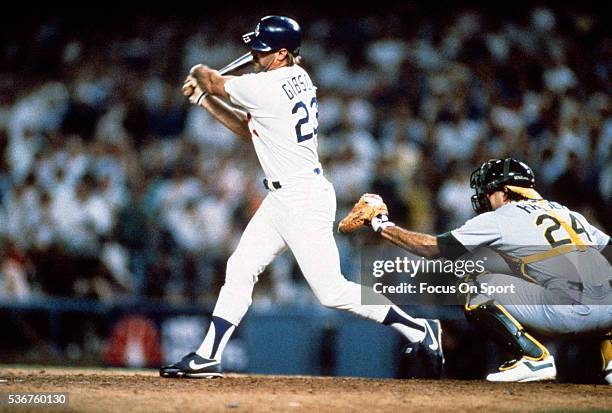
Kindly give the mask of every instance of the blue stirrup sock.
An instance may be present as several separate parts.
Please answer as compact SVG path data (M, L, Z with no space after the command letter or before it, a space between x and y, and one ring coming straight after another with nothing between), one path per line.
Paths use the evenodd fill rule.
M391 306L385 318L382 323L393 328L405 337L411 342L420 342L425 338L426 334L425 320L413 318L396 306Z
M196 352L198 355L207 359L212 359L220 361L226 345L236 327L236 326L226 320L219 317L213 316L209 329L202 343Z

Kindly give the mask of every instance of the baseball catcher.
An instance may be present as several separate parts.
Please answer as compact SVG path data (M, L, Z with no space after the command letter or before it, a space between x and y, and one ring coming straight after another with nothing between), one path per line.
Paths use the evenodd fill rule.
M524 163L511 158L488 160L472 173L470 183L475 192L471 204L478 215L459 228L438 236L408 231L389 221L384 203L380 197L369 194L364 195L349 214L340 224L340 232L352 232L361 225L369 225L383 238L409 251L428 258L441 257L453 259L473 253L485 245L506 259L513 274L485 273L477 277L475 282L496 286L506 286L512 283L516 288L514 294L479 294L469 297L465 309L466 318L486 333L512 356L497 371L487 376L488 381L517 382L551 380L556 378L556 368L553 354L535 338L534 334L554 336L565 335L584 335L600 337L604 380L612 385L612 343L609 338L612 327L612 268L602 252L611 243L610 236L590 224L584 216L555 202L544 200L534 188L535 178L531 169Z

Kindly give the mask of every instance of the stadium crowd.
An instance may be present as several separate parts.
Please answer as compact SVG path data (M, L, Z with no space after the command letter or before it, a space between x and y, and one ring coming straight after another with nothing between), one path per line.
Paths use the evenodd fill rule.
M147 297L182 303L213 304L223 277L226 262L247 222L265 195L262 173L250 143L233 136L202 110L192 106L179 94L182 81L191 66L200 62L219 68L246 51L239 39L261 16L228 16L183 24L169 17L142 17L105 27L59 18L44 19L4 36L0 56L0 300L25 300L42 296L91 297L102 300ZM612 231L612 117L610 106L612 39L604 37L603 16L593 13L538 7L512 17L464 9L436 18L412 5L410 11L350 17L295 15L304 28L303 59L319 89L319 148L325 175L335 184L340 218L365 191L382 194L395 221L411 229L433 233L445 232L472 216L468 178L474 166L491 157L515 156L534 167L539 192L581 212L608 233ZM271 265L256 291L256 304L314 300L289 254ZM357 278L359 247L373 239L365 230L359 237L337 236L344 272L350 278Z

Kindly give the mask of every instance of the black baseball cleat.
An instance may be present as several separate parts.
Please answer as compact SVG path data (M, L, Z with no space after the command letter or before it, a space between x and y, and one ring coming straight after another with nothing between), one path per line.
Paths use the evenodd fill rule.
M426 319L426 336L420 344L419 342L418 351L419 355L425 367L430 370L432 377L439 379L442 374L442 370L445 360L442 345L442 330L440 321L435 319Z
M223 376L222 373L220 361L204 358L193 352L185 356L178 362L171 365L162 366L159 371L161 377L168 378L219 378Z

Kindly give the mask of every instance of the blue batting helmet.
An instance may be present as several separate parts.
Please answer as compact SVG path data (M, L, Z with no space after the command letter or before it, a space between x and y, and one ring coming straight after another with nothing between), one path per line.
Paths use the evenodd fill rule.
M301 30L299 24L294 20L288 17L282 16L272 15L261 18L254 31L243 35L244 42L253 50L263 52L276 51L285 48L294 55L298 56L301 43Z

